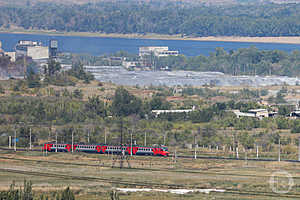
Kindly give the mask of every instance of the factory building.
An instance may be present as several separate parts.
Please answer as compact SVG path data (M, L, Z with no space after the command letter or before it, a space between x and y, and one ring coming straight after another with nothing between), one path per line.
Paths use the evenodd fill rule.
M53 58L57 58L58 46L58 41L56 40L50 40L49 45L49 49L50 57Z
M272 117L274 114L273 112L271 113L269 113L267 109L250 109L252 110L248 110L248 112L241 112L238 110L231 110L238 118L241 117L251 117L260 119L269 117L270 115L271 114Z
M3 56L4 55L4 51L2 49L2 42L0 40L0 56Z
M13 62L17 61L16 60L16 52L4 52L4 55L10 57L10 61Z
M152 54L157 57L174 56L178 56L179 54L179 52L177 51L169 51L168 47L166 46L150 46L146 47L140 47L139 50L139 56L141 57L148 56Z
M44 46L43 47L41 42L27 41L19 41L15 47L16 55L16 57L20 57L25 56L32 57L33 60L38 60L49 59L49 48Z

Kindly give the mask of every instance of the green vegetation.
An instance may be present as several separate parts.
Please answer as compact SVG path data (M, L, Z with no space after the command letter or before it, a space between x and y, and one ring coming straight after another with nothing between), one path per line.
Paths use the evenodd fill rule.
M64 190L60 192L53 192L53 194L47 195L42 195L34 194L33 190L32 189L32 185L31 181L28 181L24 180L24 183L23 188L17 189L16 188L15 182L12 183L10 187L9 191L0 191L0 199L3 200L45 200L49 199L52 195L53 199L60 200L75 200L74 194L73 193L68 186L65 190Z
M177 56L162 57L157 60L155 68L157 69L167 66L172 70L179 70L206 71L213 71L222 72L226 74L237 75L273 75L292 76L296 76L300 74L299 66L300 64L300 52L296 50L290 53L285 52L276 50L271 51L261 50L254 47L249 47L251 48L240 49L228 52L227 52L222 48L218 48L208 56L203 56L203 55L192 57L188 57L183 55Z
M135 33L144 34L148 33L167 34L180 34L183 36L282 36L299 36L300 32L299 26L300 8L300 4L285 4L257 3L243 5L209 6L185 3L164 1L139 4L131 1L121 1L117 3L111 2L100 2L96 4L92 4L74 5L70 6L51 3L39 3L32 6L13 7L9 6L2 6L0 9L0 26L7 28L14 26L30 29L85 32L118 33L122 34L127 33Z
M300 119L295 120L284 118L293 108L288 106L279 106L279 117L261 119L244 117L238 118L227 110L238 109L246 113L249 109L266 108L256 102L260 98L258 90L243 89L234 94L206 88L192 88L186 87L183 91L182 96L197 94L208 101L186 100L179 104L168 101L165 94L170 94L170 87L150 88L156 92L152 98L141 99L123 87L117 87L108 102L102 95L103 91L99 91L99 95L84 97L84 91L75 87L72 92L65 88L59 88L48 90L47 95L38 97L6 96L0 98L0 113L2 117L0 121L1 130L0 134L13 135L14 125L17 124L17 134L20 139L18 146L28 146L30 127L32 128L32 139L36 145L41 140L53 140L53 130L48 127L53 127L58 133L58 142L71 142L71 133L75 134L74 142L87 142L86 132L90 132L90 143L104 143L104 133L106 132L107 141L112 144L119 143L120 132L124 132L124 143L130 142L128 134L133 133L134 140L139 144L143 144L145 131L147 135L148 144L165 144L169 146L182 146L192 142L196 135L198 144L212 147L241 145L246 149L253 148L255 143L263 143L265 149L271 151L277 140L268 139L273 137L274 131L278 134L282 130L289 130L293 133L300 133ZM150 110L155 109L175 109L190 108L195 105L196 110L189 113L166 113L155 116ZM224 102L211 103L209 98L224 96L229 99L235 99ZM296 145L296 141L291 134L281 138L286 138L286 145ZM0 144L7 144L8 137L1 137ZM288 94L287 89L283 86L279 93ZM231 129L230 133L226 132Z

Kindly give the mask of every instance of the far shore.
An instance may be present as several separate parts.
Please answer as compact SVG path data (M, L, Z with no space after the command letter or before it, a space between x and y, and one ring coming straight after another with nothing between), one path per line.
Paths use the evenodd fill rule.
M191 37L187 36L181 37L181 35L170 35L148 34L119 34L115 33L109 34L102 33L80 32L60 32L56 31L34 30L25 30L15 29L17 30L0 29L0 33L28 34L52 35L57 36L70 36L93 37L100 37L117 38L140 39L145 39L168 40L179 40L202 41L211 41L234 42L240 42L263 43L272 43L295 44L300 44L300 36L282 37L250 37L228 36L220 36L198 37Z

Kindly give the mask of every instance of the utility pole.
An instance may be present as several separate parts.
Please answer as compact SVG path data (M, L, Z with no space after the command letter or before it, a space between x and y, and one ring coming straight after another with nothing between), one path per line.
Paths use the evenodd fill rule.
M236 158L239 158L239 150L237 145L236 150Z
M72 130L72 152L73 154L73 149L74 139L73 128Z
M88 128L88 145L90 142L90 130Z
M14 136L14 151L16 151L16 140L17 142L16 133L16 127L15 125Z
M147 139L146 135L146 131L145 130L144 141L144 146L146 146L147 145L146 140Z
M55 131L56 135L56 145L55 152L59 151L58 150L57 141L58 143L57 138L57 131Z
M194 159L197 159L197 155L196 146L196 135L194 135Z
M32 136L31 134L32 132L31 131L31 127L29 130L30 132L29 131L30 134L29 140L30 139L29 143L30 141L29 145L29 149L32 150L32 141L31 143L32 138L31 140Z
M105 139L104 137L105 141L105 144L107 144L107 136L106 127L104 131L105 133Z
M256 156L257 160L259 156L258 149L258 145L256 143Z
M281 157L281 149L280 144L281 146L280 139L279 137L278 151L278 160L280 163Z
M120 127L120 134L121 132L120 144L122 147L123 143L123 120L121 117L120 121L121 119L120 124L121 122Z
M164 145L166 145L166 132L164 135Z
M27 69L26 56L25 54L23 58L24 70L24 79L26 79Z
M298 161L300 161L300 136L298 139Z
M11 141L12 143L11 139L12 139L10 135L9 137L9 149L11 149Z
M131 148L130 153L132 157L132 135L133 129L131 132L131 146L130 150Z
M177 161L177 154L176 147L175 147L174 160L175 164Z

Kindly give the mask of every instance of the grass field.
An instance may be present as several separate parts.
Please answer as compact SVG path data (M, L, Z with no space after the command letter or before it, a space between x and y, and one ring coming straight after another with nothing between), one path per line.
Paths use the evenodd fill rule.
M77 199L109 199L109 192L115 188L144 188L167 189L171 188L190 189L224 189L225 193L215 192L208 194L198 192L185 194L175 194L160 192L139 192L123 193L119 192L121 199L128 199L132 200L139 199L217 199L279 199L294 199L300 196L300 192L296 190L300 182L300 168L299 163L271 162L240 161L226 160L199 160L183 159L179 158L175 164L173 158L157 157L149 157L139 156L130 158L129 162L132 168L128 168L127 162L124 162L124 168L120 170L118 161L115 162L115 168L111 167L117 156L92 154L70 153L49 153L48 156L43 156L41 152L19 152L15 153L0 151L0 190L6 190L14 179L18 185L22 185L24 178L33 182L33 189L38 192L44 192L58 190L69 186L75 191ZM290 189L286 177L279 178L280 182L276 182L275 186L283 190L292 189L286 194L278 194L273 192L270 183L273 174L282 171L287 171L292 177L295 186Z

